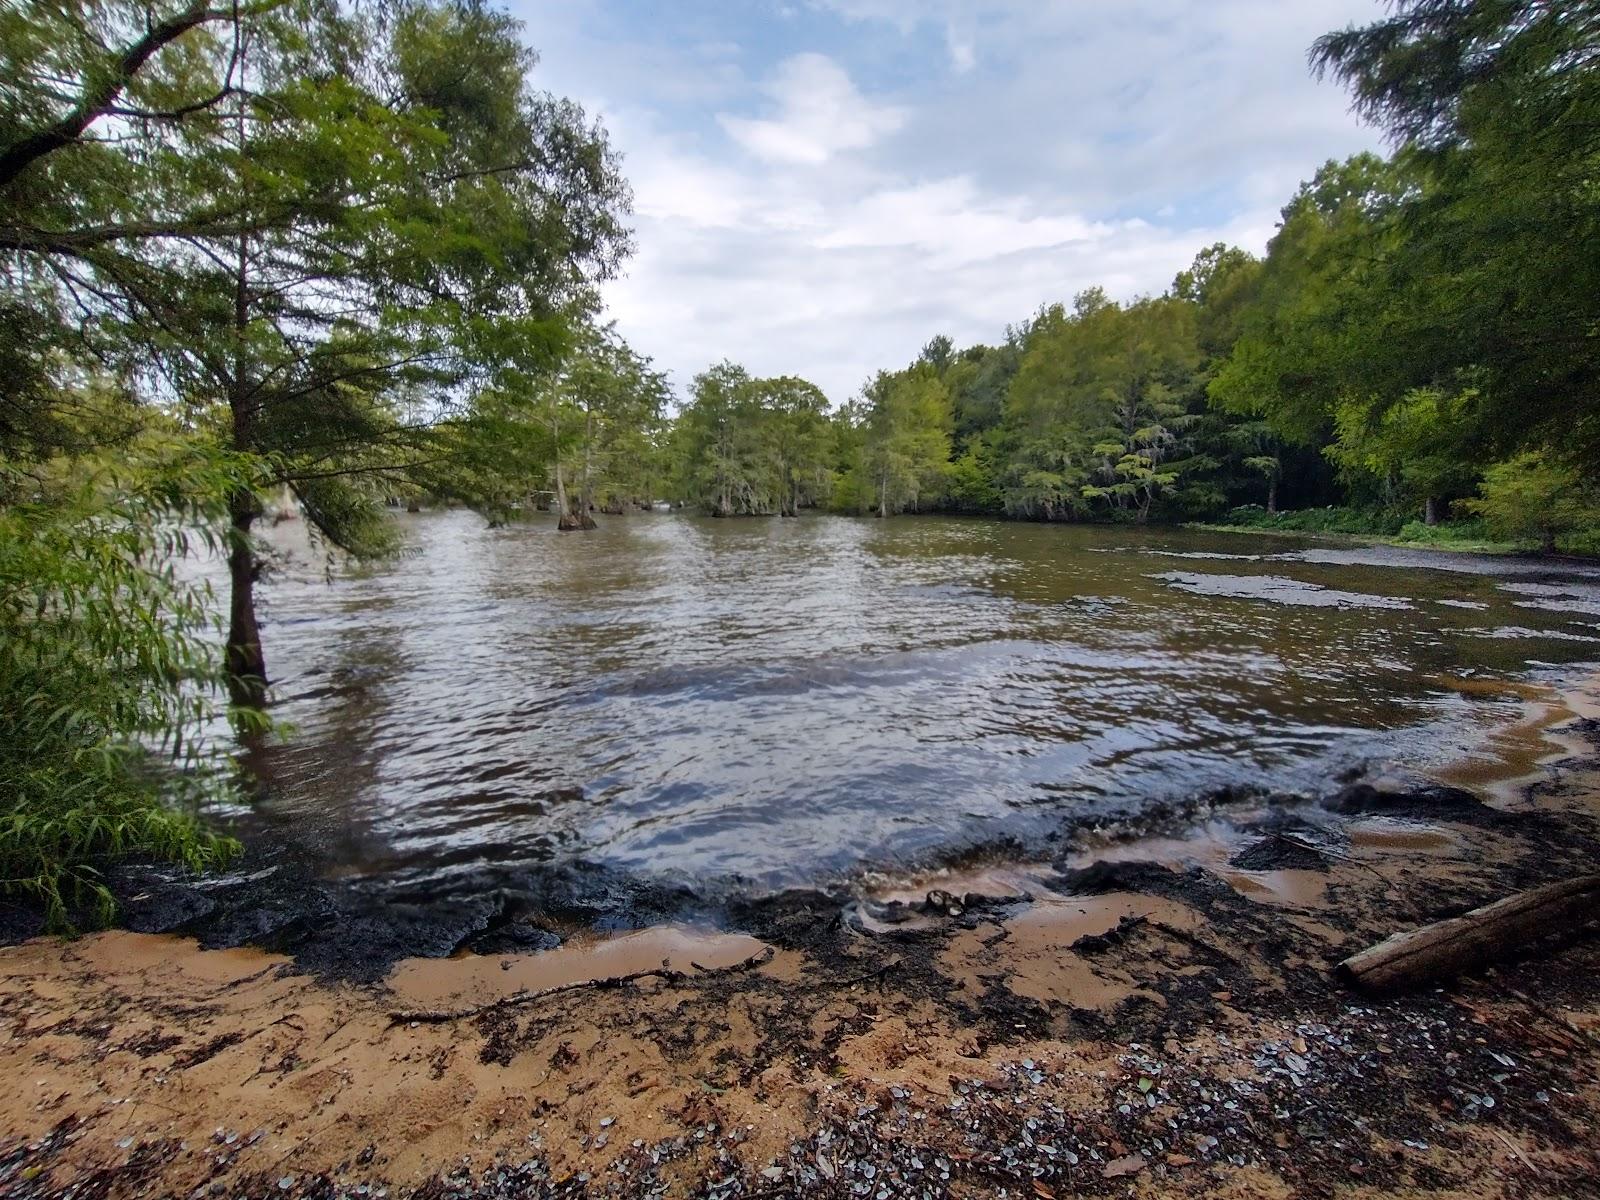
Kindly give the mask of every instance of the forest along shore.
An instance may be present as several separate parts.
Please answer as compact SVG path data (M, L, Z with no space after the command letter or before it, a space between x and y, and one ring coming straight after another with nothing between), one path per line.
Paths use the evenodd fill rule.
M1413 781L1360 781L1319 802L1243 801L1188 827L1130 839L1080 837L1054 862L980 864L853 894L793 893L729 909L729 933L671 924L620 935L573 934L558 948L405 959L369 984L308 976L292 957L249 948L206 950L190 939L122 931L0 948L0 1131L0 1195L229 1196L792 1195L936 1196L1470 1194L1599 1195L1600 942L1574 935L1523 960L1397 999L1366 999L1334 979L1332 964L1385 936L1537 884L1593 870L1600 846L1600 683L1529 705L1529 719L1445 775L1476 790Z

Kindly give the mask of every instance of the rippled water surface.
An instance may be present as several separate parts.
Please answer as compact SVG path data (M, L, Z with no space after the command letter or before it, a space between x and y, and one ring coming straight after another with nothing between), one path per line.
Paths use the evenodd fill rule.
M1116 815L1227 783L1316 790L1363 757L1442 758L1510 711L1512 701L1462 690L1463 676L1507 677L1600 658L1600 576L1591 568L1381 549L1333 549L1244 536L928 518L717 521L673 514L614 518L592 534L557 534L539 524L490 532L474 514L445 512L404 518L415 552L386 567L328 579L316 558L296 550L264 590L268 663L292 737L261 755L263 818L316 843L338 873L407 879L565 858L768 885L808 882L863 867L902 864L1011 835L1025 841L1088 809ZM292 548L293 522L274 534Z

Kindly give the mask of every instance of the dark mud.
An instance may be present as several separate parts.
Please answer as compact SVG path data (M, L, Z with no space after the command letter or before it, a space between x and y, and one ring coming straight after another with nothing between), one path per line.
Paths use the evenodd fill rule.
M764 894L743 891L737 881L717 880L698 886L578 861L458 876L447 888L436 884L411 889L388 881L327 879L299 846L261 832L247 842L244 856L229 871L204 877L138 862L110 868L105 878L118 903L116 925L133 932L191 935L205 948L253 947L292 956L298 968L327 981L377 982L402 958L444 958L455 953L504 954L553 949L575 933L624 931L683 921L750 934L783 949L801 950L825 961L868 934L856 917L858 888L850 882ZM1325 870L1341 839L1326 827L1327 817L1379 816L1434 826L1451 824L1506 831L1548 846L1550 852L1526 859L1506 876L1507 885L1530 886L1600 858L1600 843L1587 823L1557 813L1501 811L1463 790L1419 781L1408 784L1351 783L1320 800L1231 789L1151 806L1137 824L1124 823L1115 830L1124 841L1155 834L1181 838L1200 821L1249 808L1259 814L1236 827L1253 839L1231 862L1248 871ZM1079 835L1090 831L1103 840L1107 831L1087 821L1066 823L1033 846L1010 840L919 864L923 868L1025 860L1056 862L1039 877L1051 893L1071 896L1131 891L1192 904L1213 921L1248 922L1259 917L1255 906L1207 871L1175 871L1156 863L1114 861L1073 868L1067 863ZM932 946L954 928L970 929L1031 899L937 892L914 904L895 902L871 907L876 932L868 940ZM0 944L12 944L43 933L41 913L25 904L0 904ZM1443 884L1430 901L1431 914L1464 911L1483 899L1481 892Z

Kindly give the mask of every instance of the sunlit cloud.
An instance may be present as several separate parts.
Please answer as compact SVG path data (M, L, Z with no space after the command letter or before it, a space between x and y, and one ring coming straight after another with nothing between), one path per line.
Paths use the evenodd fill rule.
M773 162L820 165L840 151L863 149L902 126L907 116L904 109L870 101L857 90L846 72L826 56L806 52L784 61L763 89L778 110L772 118L752 119L724 113L717 118L731 137L756 157Z
M636 194L636 255L606 296L624 334L685 387L694 373L727 356L762 374L802 374L842 402L879 368L902 365L939 331L963 343L1000 340L1006 326L1096 283L1121 298L1163 290L1201 247L1220 240L1262 251L1290 193L1324 161L1380 144L1350 113L1346 95L1309 77L1304 52L1317 34L1381 12L1380 0L1220 0L1202 7L1185 0L1039 3L1035 0L795 0L786 11L703 0L641 12L625 0L530 8L529 38L545 53L538 83L581 100L606 122Z

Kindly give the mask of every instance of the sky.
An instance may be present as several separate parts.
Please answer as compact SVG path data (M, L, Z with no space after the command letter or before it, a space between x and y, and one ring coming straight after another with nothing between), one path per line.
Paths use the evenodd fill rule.
M758 375L798 374L818 384L836 404L848 400L877 370L903 367L937 333L963 344L1001 341L1006 326L1096 284L1118 299L1163 291L1200 248L1220 240L1262 252L1293 189L1327 160L1382 146L1378 134L1352 116L1346 92L1309 74L1305 52L1318 34L1380 16L1378 0L509 0L540 60L533 86L575 99L604 124L634 192L634 254L604 296L623 336L686 392L695 373L728 358Z

